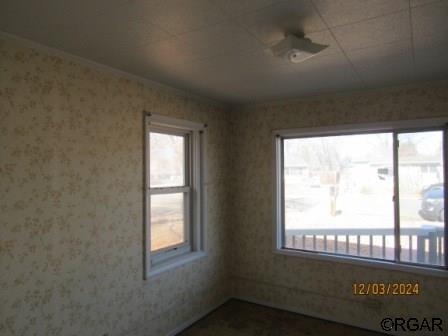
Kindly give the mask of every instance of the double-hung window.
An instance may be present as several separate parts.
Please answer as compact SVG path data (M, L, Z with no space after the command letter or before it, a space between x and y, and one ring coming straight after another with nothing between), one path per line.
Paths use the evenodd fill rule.
M375 261L379 264L417 270L422 268L447 269L447 237L445 208L447 192L445 186L447 142L446 120L434 119L378 125L357 125L329 128L274 131L275 166L275 250L282 253L326 259L336 258L349 262Z
M145 249L147 276L183 263L203 255L203 178L203 158L204 125L167 117L152 113L146 115L146 152L146 204L145 229L146 234Z

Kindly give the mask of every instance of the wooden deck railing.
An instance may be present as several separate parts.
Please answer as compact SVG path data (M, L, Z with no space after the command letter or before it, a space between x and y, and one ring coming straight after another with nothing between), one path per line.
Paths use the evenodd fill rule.
M393 244L389 247L386 242L388 236L394 238L394 228L317 228L315 229L287 229L286 233L287 247L320 251L340 253L350 255L377 257L387 259L388 255L393 259L394 251ZM422 263L437 264L442 265L444 256L444 228L430 225L422 225L421 227L409 228L400 228L400 239L402 247L401 254L401 260L406 261ZM374 237L381 237L381 243L374 243ZM404 244L408 248L402 248ZM344 237L343 242L341 237Z

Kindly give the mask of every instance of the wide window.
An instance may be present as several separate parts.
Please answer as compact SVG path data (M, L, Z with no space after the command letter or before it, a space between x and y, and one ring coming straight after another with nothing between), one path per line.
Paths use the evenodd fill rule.
M203 159L203 125L153 114L149 114L146 119L146 215L146 240L145 245L147 273L149 274L166 269L200 255L203 250L203 217L202 213L203 205L202 175Z
M423 128L407 127L403 130L397 125L382 128L378 126L357 130L353 128L341 130L304 130L277 132L275 136L276 162L276 248L285 251L312 252L314 256L338 256L353 259L367 259L393 263L436 268L447 268L445 216L445 126L433 125Z

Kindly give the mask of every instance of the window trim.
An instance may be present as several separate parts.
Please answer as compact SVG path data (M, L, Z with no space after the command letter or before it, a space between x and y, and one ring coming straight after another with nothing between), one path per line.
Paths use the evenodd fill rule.
M168 117L155 113L144 112L144 199L144 239L143 243L144 261L144 279L205 256L205 199L204 177L205 167L205 133L206 125L181 119ZM185 159L184 182L183 186L167 187L156 187L150 188L150 149L149 136L151 131L181 136L185 136ZM189 196L184 198L186 223L184 228L186 236L185 241L179 244L165 247L155 251L150 251L151 237L151 230L150 226L151 218L151 195L170 193L182 193Z
M355 256L308 250L289 249L283 247L284 235L284 204L283 151L283 139L294 138L317 137L343 135L350 135L385 132L393 132L394 142L398 133L440 129L445 130L443 156L444 160L445 206L448 202L448 191L446 187L448 183L448 156L447 139L448 135L446 130L448 118L429 118L421 119L375 123L349 124L333 126L272 130L273 155L273 252L277 254L302 257L313 259L367 266L378 268L395 270L414 273L420 273L448 277L448 256L445 252L445 266L429 265L387 260L365 257ZM395 156L398 152L394 145L394 174L398 174L397 166L398 162ZM448 216L445 212L445 245L448 237ZM394 208L394 214L399 208L398 203ZM398 185L393 189L398 192ZM400 227L395 225L395 231Z

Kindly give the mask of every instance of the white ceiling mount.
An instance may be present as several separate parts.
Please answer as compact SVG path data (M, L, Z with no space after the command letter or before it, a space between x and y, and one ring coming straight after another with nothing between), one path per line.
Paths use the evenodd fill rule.
M287 35L283 40L271 47L271 50L275 56L284 58L289 61L293 63L299 63L317 54L328 47L328 45L325 45L314 43L308 38L301 38L294 35Z

